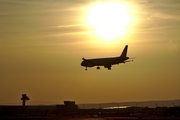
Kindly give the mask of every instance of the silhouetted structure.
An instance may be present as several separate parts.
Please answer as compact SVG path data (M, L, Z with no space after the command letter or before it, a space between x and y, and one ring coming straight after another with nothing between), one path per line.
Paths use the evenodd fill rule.
M96 117L103 118L105 118L101 120L106 120L106 118L110 117L114 118L123 117L127 117L127 119L131 119L130 118L134 119L141 118L141 120L153 120L158 118L158 120L170 119L174 119L179 120L180 118L180 107L159 107L155 108L141 107L130 107L126 108L110 109L78 109L78 106L74 104L76 102L67 101L63 102L66 104L62 105L51 105L47 106L43 105L39 106L26 106L26 109L23 108L23 106L0 106L0 119L7 118L25 118L30 117L37 118L44 117L42 118L51 117L61 117L63 120L63 117L68 118L82 118L87 117L92 118ZM108 120L112 120L114 119L110 119ZM80 119L75 119L78 120Z
M122 108L118 107L106 109L101 108L101 103L99 109L94 109L96 108L90 109L80 109L79 110L78 105L75 104L75 101L64 101L64 104L54 105L46 105L26 106L25 103L29 98L26 94L22 94L22 99L21 97L22 103L22 107L21 105L17 106L7 105L0 105L0 120L3 119L22 119L29 118L29 120L35 118L39 119L42 118L62 118L74 118L77 120L83 120L80 118L87 117L92 118L96 117L103 118L100 120L107 120L105 119L110 117L113 118L108 120L112 120L115 118L123 118L127 117L127 119L138 119L136 118L143 120L153 120L158 118L158 120L170 119L174 119L179 120L180 118L180 106L166 107L165 106L161 107L152 108L144 107L138 107L137 105L133 107L128 107Z
M27 100L31 100L30 99L27 95L26 97L26 94L22 94L22 99L21 97L22 102L22 106L25 107L25 104Z

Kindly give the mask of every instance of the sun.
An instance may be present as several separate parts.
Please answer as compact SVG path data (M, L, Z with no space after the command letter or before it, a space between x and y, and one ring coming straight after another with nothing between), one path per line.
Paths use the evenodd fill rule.
M110 2L105 2L103 3L99 3L90 7L90 8L88 16L88 23L94 30L97 35L103 38L111 39L112 38L116 38L123 35L127 33L127 28L130 24L132 21L132 19L129 8L127 5L123 4L116 3Z

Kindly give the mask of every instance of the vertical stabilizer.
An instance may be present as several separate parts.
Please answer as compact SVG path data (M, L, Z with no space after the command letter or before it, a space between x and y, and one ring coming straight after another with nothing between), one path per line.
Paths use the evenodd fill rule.
M127 55L128 45L126 45L120 57L121 57L125 58Z

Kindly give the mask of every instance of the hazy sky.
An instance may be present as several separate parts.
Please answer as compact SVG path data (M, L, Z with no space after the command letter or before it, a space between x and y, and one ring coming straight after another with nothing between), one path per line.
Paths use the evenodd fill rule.
M21 94L25 93L31 98L26 104L57 104L61 103L65 100L72 100L78 103L91 103L114 102L142 101L157 100L163 100L180 99L180 35L180 0L111 0L111 2L116 2L130 6L130 12L133 17L132 24L128 26L128 30L124 36L116 38L116 41L108 42L95 34L92 27L87 23L88 9L96 3L107 2L108 0L29 0L0 0L0 97L0 104L21 104ZM105 57L116 56L120 55L125 45L129 45L128 54L129 57L136 57L135 61L123 64L113 66L111 71L103 67L99 70L94 67L85 71L85 68L80 66L83 57L88 58Z

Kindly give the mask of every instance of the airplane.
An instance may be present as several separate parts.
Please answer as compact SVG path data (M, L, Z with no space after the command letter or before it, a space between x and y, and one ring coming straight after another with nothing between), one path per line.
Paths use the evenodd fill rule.
M120 56L116 57L103 58L99 58L89 59L82 58L83 62L82 60L81 66L86 67L85 71L86 69L87 71L87 67L92 67L97 66L97 69L100 69L100 66L103 66L109 70L111 70L112 65L123 63L130 62L134 60L127 60L130 59L134 59L132 58L127 57L127 54L128 46L127 44L124 48L124 49Z

